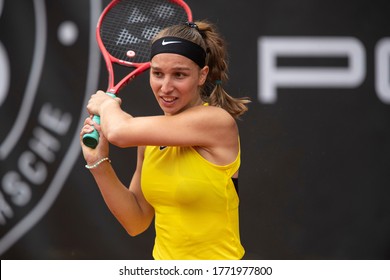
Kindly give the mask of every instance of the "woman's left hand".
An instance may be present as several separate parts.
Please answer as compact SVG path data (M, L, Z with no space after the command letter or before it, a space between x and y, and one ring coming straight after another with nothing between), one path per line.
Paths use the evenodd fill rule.
M107 102L112 102L114 101L120 104L121 104L121 99L117 97L113 97L109 95L103 91L100 90L93 94L88 102L87 107L89 114L94 115L100 115L100 110L103 104Z

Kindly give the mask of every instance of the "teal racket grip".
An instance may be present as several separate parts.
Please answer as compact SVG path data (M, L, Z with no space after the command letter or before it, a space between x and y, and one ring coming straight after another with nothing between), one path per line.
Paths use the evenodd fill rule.
M95 128L92 132L84 135L82 140L85 145L93 149L98 145L99 139L99 134L97 130ZM100 125L100 116L96 115L94 115L92 119L94 122ZM117 96L115 94L107 92L106 94L114 98Z

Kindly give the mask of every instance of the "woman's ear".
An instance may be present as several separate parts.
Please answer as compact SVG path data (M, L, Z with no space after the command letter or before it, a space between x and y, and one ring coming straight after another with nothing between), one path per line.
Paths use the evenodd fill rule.
M209 72L209 68L207 65L203 67L200 71L199 81L198 85L201 86L204 84L207 78L208 72Z

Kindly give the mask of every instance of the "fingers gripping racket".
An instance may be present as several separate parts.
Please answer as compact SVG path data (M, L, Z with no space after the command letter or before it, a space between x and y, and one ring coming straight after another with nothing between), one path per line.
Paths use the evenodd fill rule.
M150 67L150 42L156 34L164 28L173 25L192 21L192 14L190 9L184 1L180 0L113 0L103 11L98 21L96 29L96 36L98 45L106 63L106 67L108 72L108 85L107 94L114 97L119 93L120 89L137 76L142 73ZM92 133L83 135L83 143L87 146L93 148L97 147L99 136L98 132L95 129ZM132 71L115 84L114 64L129 67ZM95 115L93 121L100 124L100 117Z

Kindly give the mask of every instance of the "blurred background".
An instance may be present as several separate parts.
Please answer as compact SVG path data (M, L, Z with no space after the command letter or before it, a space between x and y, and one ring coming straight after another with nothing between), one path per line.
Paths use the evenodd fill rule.
M217 24L228 43L230 58L230 81L225 87L232 96L249 96L252 102L248 113L239 121L242 147L242 164L240 174L240 209L241 237L249 259L390 259L390 19L388 15L390 2L385 0L355 1L285 0L261 1L187 0L195 19L207 19ZM107 74L95 40L95 27L99 14L108 1L94 0L50 0L12 1L0 0L0 259L150 259L154 240L153 226L140 236L130 238L107 209L80 153L79 132L86 114L85 101L98 89L106 90ZM123 108L135 115L160 114L148 85L148 75L144 74L131 83L122 93ZM112 146L110 158L123 182L127 185L134 170L136 149L119 149Z

